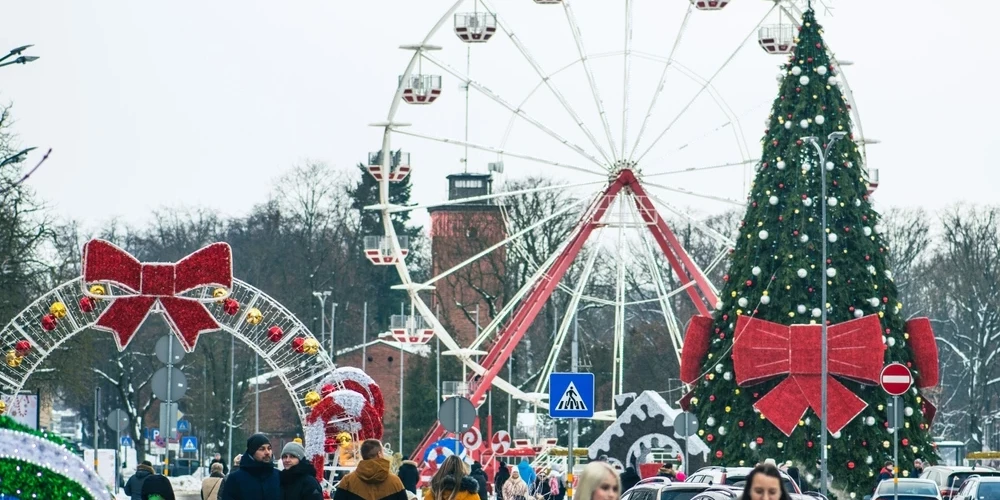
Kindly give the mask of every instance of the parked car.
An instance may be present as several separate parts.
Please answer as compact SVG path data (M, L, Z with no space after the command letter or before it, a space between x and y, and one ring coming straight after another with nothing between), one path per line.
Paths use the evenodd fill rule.
M726 485L712 485L695 496L690 500L735 500L741 498L743 490L743 486ZM827 500L824 496L819 493L811 492L807 494L793 493L789 493L792 500Z
M621 500L691 500L694 496L708 488L711 485L705 484L695 484L683 482L669 482L669 478L648 478L641 481L635 486L623 494Z
M951 498L957 493L963 484L970 476L977 475L982 477L993 476L1000 476L1000 472L990 467L980 466L932 466L925 469L919 478L930 480L937 484L941 497L946 499Z
M169 470L169 476L175 476L192 475L196 473L201 466L201 465L197 459L185 458L175 458L169 462L168 468ZM160 464L154 466L155 473L163 474L164 465Z
M956 494L951 497L955 500L973 500L1000 499L1000 477L996 476L986 476L972 475L967 479Z
M711 466L702 468L688 476L685 482L692 483L702 483L716 485L733 485L742 487L747 477L754 469L750 467L732 467ZM790 493L802 494L802 492L797 483L786 473L782 471L781 476L786 489Z
M898 500L942 500L937 484L933 481L927 479L907 478L900 478L895 489L898 493ZM877 487L871 500L885 500L894 498L894 484L893 480L883 480Z

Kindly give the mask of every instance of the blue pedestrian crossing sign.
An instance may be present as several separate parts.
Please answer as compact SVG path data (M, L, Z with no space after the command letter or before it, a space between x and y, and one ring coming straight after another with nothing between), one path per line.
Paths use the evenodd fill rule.
M180 444L180 448L181 452L197 452L198 448L198 441L196 437L192 436L185 436L181 438Z
M549 381L549 413L551 418L592 418L594 414L594 375L590 373L570 372L572 373L551 373Z
M191 426L189 421L185 420L178 420L177 423L177 431L180 432L188 432L191 430Z

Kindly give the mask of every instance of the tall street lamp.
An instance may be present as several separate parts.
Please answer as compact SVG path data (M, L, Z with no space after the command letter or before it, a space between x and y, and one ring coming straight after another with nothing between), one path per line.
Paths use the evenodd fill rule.
M12 49L9 53L0 58L0 67L15 64L25 64L39 59L39 56L27 56L21 55L23 51L33 46L34 45L26 45ZM18 57L12 61L2 62L16 55Z
M816 136L802 137L803 142L810 144L815 150L819 158L819 168L821 175L821 246L822 250L821 271L821 400L821 491L826 496L828 488L828 472L827 425L828 413L827 402L828 390L827 386L828 370L827 319L827 246L828 238L826 233L827 227L827 207L826 160L834 144L848 134L843 131L838 131L828 135L825 147L821 144Z
M313 294L320 302L321 314L321 319L320 323L321 327L321 342L325 342L325 324L326 320L325 311L325 301L331 294L331 290L319 292L320 291L314 291Z

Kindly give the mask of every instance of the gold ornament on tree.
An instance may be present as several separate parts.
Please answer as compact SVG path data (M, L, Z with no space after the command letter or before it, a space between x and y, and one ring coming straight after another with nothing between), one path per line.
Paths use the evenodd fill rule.
M257 325L262 322L263 316L260 310L256 308L250 308L247 314L246 322L251 325Z

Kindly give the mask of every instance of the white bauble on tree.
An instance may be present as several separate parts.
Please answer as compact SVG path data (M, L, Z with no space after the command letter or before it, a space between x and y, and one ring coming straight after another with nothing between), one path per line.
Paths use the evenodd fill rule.
M808 84L810 81L809 77L805 75L802 75L799 79L799 83L802 85L808 85Z
M802 72L802 71L801 67L797 66L792 66L791 71L792 75L797 76L799 76Z
M731 380L732 376L732 373L727 371L723 373L723 378L727 381Z
M759 238L762 240L766 240L769 236L769 234L767 230L761 230L758 234Z
M740 307L747 307L748 303L748 301L745 297L741 297L738 299L738 303Z
M864 235L867 236L871 236L872 232L872 231L871 227L865 226L862 229Z
M780 160L776 163L776 167L780 170L782 170L786 168L786 163L782 160Z
M725 426L720 426L717 431L720 436L722 436L726 435L727 430Z
M800 304L796 307L796 311L800 314L804 314L805 313L807 309L805 305Z
M784 127L787 129L791 129L793 125L791 121L785 121L784 123Z
M809 237L807 234L803 234L799 236L800 242L805 243L809 241Z
M815 123L818 125L822 125L825 121L825 117L822 115L817 115L814 119Z
M864 316L864 311L860 309L856 309L855 308L854 313L855 318L860 318Z
M821 76L826 74L828 69L824 66L819 66L815 68L816 73L817 73Z
M777 82L782 82L786 75L784 72L780 72L775 75L775 77Z
M841 82L840 81L836 76L831 76L828 80L828 84L833 85L837 85Z
M803 268L799 268L796 273L799 278L805 278L808 274L807 270Z
M904 415L908 417L913 415L914 411L913 411L912 407L905 407L904 410Z
M877 307L879 304L879 299L875 297L873 297L868 300L869 304L873 307Z
M829 235L828 233L828 241L832 243L837 241L838 240L838 236L834 233L830 233Z
M716 422L714 418L714 417L709 416L706 420L706 425L709 426L714 426Z
M717 310L721 310L724 308L724 304L722 300L716 302L715 306Z
M804 171L809 171L811 168L811 164L808 162L803 162L801 165L801 169Z
M807 198L803 200L803 205L807 207L808 207L812 206L813 202L811 198Z
M896 342L896 339L892 337L888 337L887 340L887 345L891 347L895 346Z
M835 164L833 162L829 161L828 160L825 164L826 169L829 171L831 171L835 168Z
M805 119L804 119L800 121L800 127L804 129L807 129L809 126L809 121Z
M769 197L769 204L773 206L778 204L779 200L779 199L777 196L773 195Z
M814 318L818 318L822 316L822 312L820 308L814 308L812 311L812 315Z
M865 424L871 426L875 424L875 418L871 416L869 416L865 418ZM869 457L869 461L870 459L872 457Z
M836 206L838 203L838 201L836 197L832 197L832 196L828 198L828 205L832 207Z
M770 303L770 297L767 295L765 295L761 297L760 302L765 305Z
M836 269L831 267L826 270L826 273L828 277L835 277L837 273L837 271Z
M751 271L752 275L757 276L759 276L761 273L761 268L757 266L754 266Z
M756 441L750 441L748 445L748 446L751 450L755 450L757 447L757 445Z
M723 365L721 364L716 364L715 367L715 371L718 373L722 373L722 372L724 369ZM713 424L708 424L711 425Z

